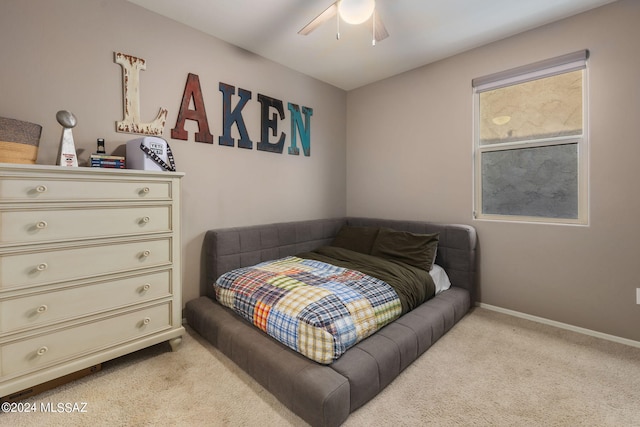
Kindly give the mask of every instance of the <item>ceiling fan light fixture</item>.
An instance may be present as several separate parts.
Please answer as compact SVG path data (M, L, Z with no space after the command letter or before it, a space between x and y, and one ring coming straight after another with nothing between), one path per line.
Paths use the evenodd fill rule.
M338 0L338 11L341 18L347 23L355 25L360 24L368 20L373 14L375 7L375 0Z

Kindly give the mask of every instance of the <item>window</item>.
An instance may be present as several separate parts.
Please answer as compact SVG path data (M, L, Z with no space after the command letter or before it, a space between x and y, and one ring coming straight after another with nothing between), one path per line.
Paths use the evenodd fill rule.
M587 224L587 205L586 68L587 50L571 54L473 80L475 107L475 196L474 217L482 219L489 219Z

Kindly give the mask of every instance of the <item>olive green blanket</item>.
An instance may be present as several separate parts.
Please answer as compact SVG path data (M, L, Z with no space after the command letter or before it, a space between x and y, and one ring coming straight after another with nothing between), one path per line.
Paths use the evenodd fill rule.
M324 246L313 251L297 254L299 258L311 259L358 271L381 280L393 287L400 299L402 307L402 314L406 313L434 296L435 292L435 285L432 278L428 272L424 270L399 261L391 260L332 246Z

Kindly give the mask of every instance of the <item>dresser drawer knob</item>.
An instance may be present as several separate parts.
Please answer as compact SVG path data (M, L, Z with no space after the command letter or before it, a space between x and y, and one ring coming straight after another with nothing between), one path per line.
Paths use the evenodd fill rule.
M47 228L48 224L46 221L39 221L38 223L37 221L36 228L39 229L43 229Z
M143 189L142 187L141 194L144 195L145 195L149 193L150 192L150 188L148 187L144 187Z
M41 314L46 312L48 310L48 306L43 304L37 308L37 313Z
M141 219L141 223L149 223L150 221L150 217L146 216Z
M36 267L37 271L43 271L47 269L48 268L48 264L46 263L41 263Z
M38 356L42 356L46 353L48 352L48 347L44 346L42 346L37 350L37 354Z
M143 325L147 325L151 322L151 318L149 317L145 317L142 322Z
M151 252L150 250L146 250L142 252L142 257L145 258L150 256Z
M146 292L150 290L151 286L148 282L147 284L145 284L142 288L142 292Z
M38 185L35 190L36 190L37 193L43 193L47 191L48 189L46 185Z

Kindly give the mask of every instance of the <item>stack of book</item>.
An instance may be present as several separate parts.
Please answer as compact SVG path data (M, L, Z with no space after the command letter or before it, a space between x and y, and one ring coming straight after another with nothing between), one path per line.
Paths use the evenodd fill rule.
M116 168L125 169L125 157L108 155L100 154L92 154L90 159L91 161L91 167L112 168Z

